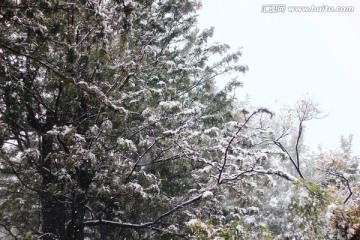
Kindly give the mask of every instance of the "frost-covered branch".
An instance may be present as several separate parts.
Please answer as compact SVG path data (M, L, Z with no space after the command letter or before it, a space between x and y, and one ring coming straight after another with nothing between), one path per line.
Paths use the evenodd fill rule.
M159 216L154 220L150 222L136 224L134 223L128 223L118 222L106 220L98 219L100 220L90 220L84 221L84 225L87 226L94 226L105 225L118 227L123 228L129 228L136 229L147 228L151 227L159 222L164 218L170 215L184 207L200 200L203 198L203 195L199 195L183 203L164 213Z
M125 184L128 183L131 176L135 169L138 165L141 159L162 139L162 137L157 139L156 139L138 158L138 159L132 168L130 172L127 176L125 180Z
M104 102L106 106L110 107L115 110L121 112L125 114L127 114L127 110L125 108L117 106L111 101L108 98L105 93L104 93L95 85L90 85L86 82L84 81L80 81L78 82L74 81L74 84L79 87L80 87L86 91L97 96L98 97Z
M245 121L244 122L238 129L234 135L229 141L225 150L224 156L223 163L219 171L218 179L217 180L218 184L221 184L222 182L221 178L223 173L224 172L228 157L228 153L232 144L236 138L237 136L241 131L249 122L253 117L259 113L267 113L271 115L273 114L268 110L264 108L259 108L259 109L253 112L249 117L245 117Z
M289 181L294 182L297 180L294 176L291 175L280 170L266 169L268 170L259 170L255 169L254 172L258 174L275 175L283 178Z
M250 168L250 169L243 171L230 177L223 178L220 183L225 183L231 181L237 180L242 177L245 176L250 176L258 174L272 175L276 175L285 179L289 181L293 182L297 180L296 178L282 171L278 170L268 169L266 170L262 169Z
M340 178L344 180L349 191L349 194L345 200L344 199L344 204L346 204L348 200L349 200L353 193L350 185L349 181L344 175L337 172L332 171L328 171L329 174Z

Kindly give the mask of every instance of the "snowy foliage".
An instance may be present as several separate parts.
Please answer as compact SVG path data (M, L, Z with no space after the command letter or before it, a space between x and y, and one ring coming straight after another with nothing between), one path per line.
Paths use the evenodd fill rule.
M354 237L358 232L358 199L354 183L359 169L354 166L344 166L341 159L332 165L325 157L320 179L304 179L302 173L305 162L300 162L301 135L296 138L296 150L287 151L289 144L284 141L295 121L307 121L318 114L316 106L303 101L284 123L273 118L273 113L265 108L253 108L234 98L234 91L242 84L235 79L230 81L223 89L217 89L215 83L218 78L226 79L227 74L247 72L247 67L238 63L241 52L231 52L227 44L210 44L214 29L200 30L196 27L197 10L202 6L197 0L97 1L30 0L26 1L6 1L0 7L1 24L0 48L0 230L10 239L180 239L269 239L280 236L308 238L314 236L313 228L327 223L334 227L333 236ZM275 230L276 213L285 215L285 219L295 219L282 229L284 222ZM344 202L350 188L353 193L345 205L334 200L330 206L331 197ZM330 192L335 182L339 187L338 191ZM290 197L281 199L280 191ZM317 231L324 234L326 226Z

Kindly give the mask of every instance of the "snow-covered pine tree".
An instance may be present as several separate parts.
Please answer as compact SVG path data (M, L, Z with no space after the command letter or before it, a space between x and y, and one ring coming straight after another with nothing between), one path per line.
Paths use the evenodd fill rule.
M62 0L6 0L0 7L0 111L1 177L7 180L1 188L0 213L0 227L6 236L15 239L172 239L188 237L193 234L200 237L213 238L217 236L256 237L267 234L264 227L256 223L254 215L258 210L253 203L260 195L248 193L252 189L261 194L257 183L269 175L276 175L292 181L293 177L279 171L262 168L268 151L261 145L269 130L262 121L272 114L266 109L245 110L229 93L240 83L232 80L222 91L215 88L215 78L228 73L245 72L248 67L237 64L241 52L228 53L228 45L207 43L214 30L199 31L196 27L196 11L201 5L195 0L175 1L149 0L145 1L105 0L68 1ZM214 60L208 60L215 55L219 56Z

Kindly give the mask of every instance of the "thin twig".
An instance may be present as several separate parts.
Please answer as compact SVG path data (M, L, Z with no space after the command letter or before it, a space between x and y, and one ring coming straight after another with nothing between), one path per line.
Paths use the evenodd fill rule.
M329 171L327 172L332 175L340 178L344 180L345 180L346 184L347 187L349 191L349 195L347 197L344 202L344 204L346 204L348 200L349 200L353 193L350 186L349 180L345 177L344 176L344 175L337 172Z
M288 157L298 173L301 178L304 179L304 178L299 168L296 163L293 159L290 154L285 148L279 141L273 141L275 145L279 147L283 152L285 152Z
M157 139L143 152L143 154L138 157L138 159L132 168L130 172L126 178L124 184L127 184L130 178L130 177L134 171L135 169L138 165L140 161L144 156L146 154L153 148L155 144L159 142L163 137L161 137Z

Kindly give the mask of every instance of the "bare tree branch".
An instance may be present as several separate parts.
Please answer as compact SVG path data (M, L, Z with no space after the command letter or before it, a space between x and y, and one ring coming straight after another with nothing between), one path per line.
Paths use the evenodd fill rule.
M301 137L303 130L303 125L302 127L303 122L301 120L299 124L298 134L295 147L296 155L297 167L299 170L300 172L300 159L299 155L300 155L299 149L299 145Z
M344 180L349 191L349 195L347 197L344 202L344 204L346 204L348 200L349 200L353 193L351 188L350 185L349 181L343 174L336 172L332 171L328 171L329 174L340 178Z
M299 167L293 159L290 154L285 148L279 141L274 141L274 144L279 147L282 151L286 153L286 154L289 158L291 162L295 168L301 178L304 179L304 178L301 172Z

